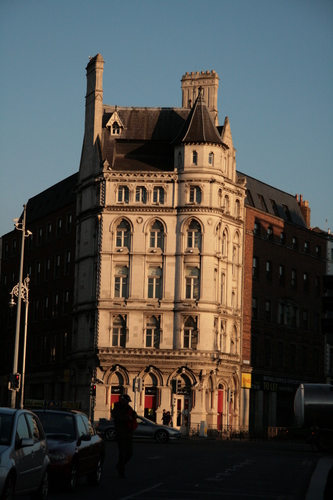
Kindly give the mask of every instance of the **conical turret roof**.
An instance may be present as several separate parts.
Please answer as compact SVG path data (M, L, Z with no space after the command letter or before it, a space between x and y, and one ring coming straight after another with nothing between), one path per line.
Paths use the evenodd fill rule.
M184 143L211 143L224 145L224 144L213 121L210 111L208 109L202 94L202 87L199 88L198 96L180 132L173 142L174 145Z

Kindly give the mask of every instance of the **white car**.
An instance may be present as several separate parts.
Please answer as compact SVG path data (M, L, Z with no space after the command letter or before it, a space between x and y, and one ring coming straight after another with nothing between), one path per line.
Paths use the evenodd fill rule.
M0 496L1 500L9 500L14 498L14 495L19 494L33 493L35 498L39 500L46 500L49 488L49 467L50 461L48 455L48 448L46 439L43 428L37 416L33 413L27 410L14 409L0 407Z

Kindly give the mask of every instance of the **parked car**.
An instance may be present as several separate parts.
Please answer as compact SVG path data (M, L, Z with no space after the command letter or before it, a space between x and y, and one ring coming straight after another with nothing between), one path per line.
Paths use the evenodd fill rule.
M54 410L35 410L43 425L47 440L51 464L50 469L50 479L64 481L69 489L73 491L80 476L87 476L89 484L99 485L102 473L102 468L105 456L105 443L96 433L93 427L85 414L75 410L68 411Z
M160 443L164 443L171 439L180 439L181 433L179 430L169 426L159 425L142 416L138 416L137 419L138 426L133 435L134 438L147 439L154 439ZM97 433L107 440L111 441L115 439L115 428L113 419L109 420L101 418L96 426Z
M7 408L0 408L0 498L4 500L13 499L15 494L24 494L31 493L39 500L44 500L48 497L49 483L49 473L50 461L48 455L48 446L43 428L37 416L30 411L26 410Z

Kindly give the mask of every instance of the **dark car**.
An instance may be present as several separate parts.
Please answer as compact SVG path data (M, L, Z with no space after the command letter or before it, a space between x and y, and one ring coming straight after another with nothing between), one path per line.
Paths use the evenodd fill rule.
M36 499L43 500L47 498L49 487L49 469L50 463L46 438L41 424L37 417L31 412L27 410L20 410L8 408L0 408L0 499L12 499L17 494L33 494Z
M42 423L47 439L51 464L50 471L50 479L65 481L67 486L71 490L75 490L79 476L87 476L89 484L99 484L101 477L103 464L105 456L105 443L96 433L93 427L85 414L81 412L73 410L69 411L51 410L35 410Z
M151 438L161 443L165 443L170 439L180 439L182 433L177 429L163 425L159 425L142 416L138 416L137 419L138 426L133 435L134 438L147 439ZM96 432L107 440L111 441L115 439L115 432L114 421L113 419L109 420L101 418L96 426Z

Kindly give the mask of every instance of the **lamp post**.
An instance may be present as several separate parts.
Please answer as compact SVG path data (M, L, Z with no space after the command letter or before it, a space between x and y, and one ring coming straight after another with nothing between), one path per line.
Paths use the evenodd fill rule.
M14 295L17 297L19 296L19 290L21 287L21 297L25 305L25 313L24 332L23 355L22 367L21 384L21 395L20 408L22 409L24 405L24 397L25 375L26 352L27 334L28 318L29 296L29 284L30 280L29 275L24 279L24 283L20 287L20 283L14 286L11 292L11 297L10 306L15 306ZM16 395L14 390L12 396L14 396L16 402ZM13 373L16 373L17 369L16 365L16 372L14 368Z
M17 295L18 299L17 304L16 329L15 338L14 352L13 369L13 374L17 373L18 361L19 343L20 331L21 309L21 302L23 283L22 285L23 270L24 252L24 248L25 238L33 234L29 231L26 232L26 205L23 205L24 209L22 221L18 223L19 219L14 219L15 227L22 232L21 256L20 261L19 279ZM16 391L12 391L11 403L11 407L14 408L16 407ZM12 296L12 303L13 301L13 294Z

